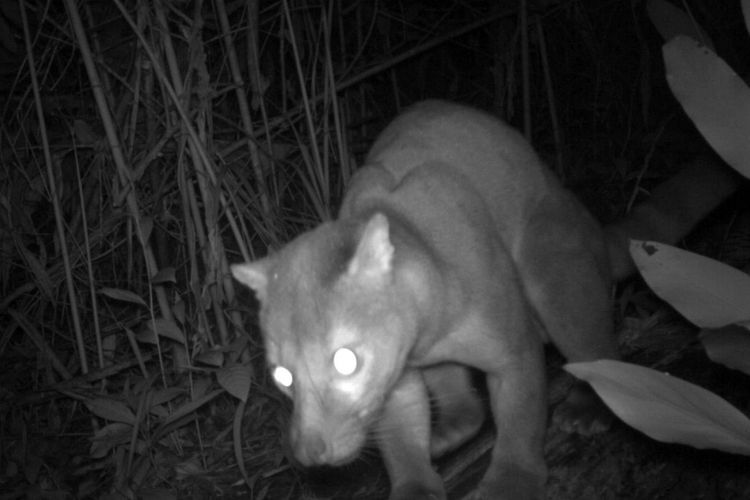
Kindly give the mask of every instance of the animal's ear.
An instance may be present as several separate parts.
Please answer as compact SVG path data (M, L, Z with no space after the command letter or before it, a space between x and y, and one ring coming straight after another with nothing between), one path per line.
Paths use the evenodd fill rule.
M269 277L270 262L269 258L265 258L253 262L231 265L230 269L235 279L247 286L255 292L258 299L261 303L265 302L267 296L267 292Z
M369 282L380 282L389 277L392 269L394 250L390 237L388 220L382 213L376 213L368 221L360 238L356 251L349 264L347 274L352 277Z

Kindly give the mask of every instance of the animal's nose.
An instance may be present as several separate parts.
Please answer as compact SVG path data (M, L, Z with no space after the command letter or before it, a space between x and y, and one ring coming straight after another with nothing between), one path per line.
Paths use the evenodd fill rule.
M304 466L319 465L327 463L327 454L328 448L325 441L319 433L308 431L304 433L300 433L299 429L293 428L290 434L291 444L296 459Z

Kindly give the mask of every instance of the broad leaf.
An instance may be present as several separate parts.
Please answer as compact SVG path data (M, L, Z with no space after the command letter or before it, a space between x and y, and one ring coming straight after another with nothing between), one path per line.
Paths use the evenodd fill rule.
M248 365L232 365L221 369L216 372L217 380L220 385L228 392L239 399L246 402L249 391L252 378L252 368Z
M672 4L663 0L649 0L647 4L647 13L650 19L664 40L668 41L674 37L680 35L688 36L701 42L712 50L714 50L714 46L711 39L707 34L695 21L695 19L687 15L684 11Z
M84 403L90 411L99 417L115 422L119 422L132 425L135 423L135 415L126 404L121 401L117 400L103 398L85 399Z
M111 288L106 287L99 290L99 293L115 300L129 302L146 307L148 307L144 300L140 296L133 292L128 290L123 289Z
M639 271L654 292L669 303L691 322L703 328L714 328L750 320L750 276L736 269L714 260L664 244L632 240L630 248L630 252Z
M196 361L212 366L217 367L217 368L222 366L224 361L224 356L223 352L219 349L212 349L199 353L196 357Z
M152 389L152 396L150 402L152 406L156 406L171 401L176 398L183 395L186 391L179 387L168 387L163 389Z
M609 408L624 422L656 440L684 444L699 448L711 448L750 456L750 420L743 413L715 394L683 380L645 367L612 360L599 360L592 362L566 364L565 369L577 377L590 383Z
M107 425L97 430L91 440L91 446L89 452L92 458L96 459L105 457L113 448L120 444L126 443L131 439L133 426L123 423L115 422Z
M184 334L178 325L174 321L163 318L157 318L154 320L149 320L144 323L144 328L137 334L137 340L141 342L156 343L155 333L159 335L176 341L183 344L186 342Z
M717 153L729 164L745 176L750 178L750 143L747 139L750 135L750 91L741 78L721 59L711 50L690 38L679 35L663 46L663 55L666 67L666 78L673 93L701 133Z

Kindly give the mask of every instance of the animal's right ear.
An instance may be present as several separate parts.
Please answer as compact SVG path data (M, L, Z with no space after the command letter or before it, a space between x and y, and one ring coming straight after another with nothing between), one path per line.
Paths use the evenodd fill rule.
M376 213L369 220L364 229L354 255L351 260L348 267L348 275L355 278L361 283L383 283L391 276L393 268L394 247L391 241L388 218L381 213Z
M259 301L262 303L266 301L269 276L270 263L268 258L264 258L253 262L238 264L234 264L230 266L231 271L235 279L247 286L255 292Z

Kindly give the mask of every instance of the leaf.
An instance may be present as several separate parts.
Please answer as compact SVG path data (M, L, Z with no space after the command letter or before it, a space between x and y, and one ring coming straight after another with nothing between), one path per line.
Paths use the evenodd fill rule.
M680 35L685 35L701 42L715 52L713 43L711 39L705 31L697 24L693 18L674 5L663 0L650 0L647 4L647 13L649 18L665 41L669 41L674 37Z
M138 237L140 242L146 247L151 234L153 227L153 218L149 217L144 217L140 219L140 223L138 227L140 228L140 232L137 232Z
M112 448L120 444L127 443L130 439L133 427L125 423L114 422L103 427L95 432L94 436L91 439L91 446L89 452L92 458L102 458L108 454Z
M163 435L172 429L173 426L179 424L180 420L196 411L196 410L216 397L224 393L220 390L215 390L193 401L187 402L175 410L173 414L168 417L158 428L154 435L154 439L158 439Z
M670 304L691 322L703 328L714 328L750 320L750 277L741 271L714 260L661 243L632 240L630 247L630 252L639 271L655 293Z
M629 425L658 441L679 443L699 448L711 448L750 456L750 420L737 409L715 394L681 379L644 367L613 360L599 360L592 362L565 364L565 369L577 377L590 383L596 392L616 415Z
M745 176L750 178L750 143L747 139L750 135L750 91L741 78L721 59L709 49L689 37L679 36L664 45L663 52L666 68L666 77L671 90L700 132L713 148L726 162Z
M174 471L178 480L188 480L202 474L206 474L207 472L202 466L200 459L196 456L189 456L184 461L174 464Z
M229 393L246 403L252 378L252 368L248 365L242 365L238 364L228 366L221 369L216 372L217 380L220 385Z
M700 338L709 357L713 361L734 369L750 374L750 333L746 322L744 326L732 325L714 330L705 330L701 333Z
M176 278L175 274L176 272L174 267L166 267L166 268L159 270L156 275L152 279L152 284L159 284L168 282L171 283L176 283Z
M121 401L103 398L85 399L84 403L88 409L98 417L115 422L119 422L127 424L134 425L136 419L135 415L126 404Z
M99 290L99 293L115 300L129 302L146 307L148 307L144 300L138 295L131 291L122 289L110 288L103 288Z
M224 360L224 355L222 351L218 349L213 349L199 353L196 357L196 361L205 364L216 367L222 367Z
M143 329L136 336L137 340L141 342L153 343L157 342L154 336L154 333L176 341L182 344L185 344L185 337L182 331L174 321L163 318L155 318L157 319L147 321Z
M177 296L174 304L172 308L173 315L181 324L185 324L186 313L185 309L186 305L184 301L178 296Z
M179 387L168 387L168 388L152 390L152 396L150 401L152 406L157 406L172 400L177 397L183 395L186 391Z

